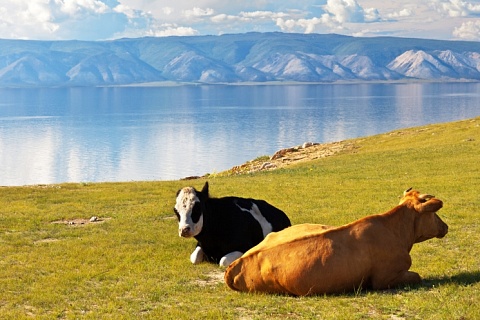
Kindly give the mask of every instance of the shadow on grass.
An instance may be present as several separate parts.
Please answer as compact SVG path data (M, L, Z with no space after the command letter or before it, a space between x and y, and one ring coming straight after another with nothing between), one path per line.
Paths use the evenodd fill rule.
M419 286L424 287L430 288L441 285L454 283L458 285L465 286L473 284L480 282L480 271L474 271L472 272L463 272L452 276L448 276L429 278L424 279L423 283Z
M466 286L480 282L480 271L467 272L463 272L456 275L450 276L434 277L428 278L424 278L421 284L409 286L393 288L381 290L373 290L369 288L357 289L353 292L349 292L329 294L312 295L308 297L314 298L320 296L332 296L355 297L365 296L366 294L375 292L382 293L390 294L395 294L403 292L408 292L418 290L423 288L426 289L431 289L436 288L442 285L451 284L455 284L461 286ZM279 296L283 296L283 294L278 294ZM291 296L291 297L299 298L295 296ZM287 293L285 296L289 296Z
M390 293L394 294L404 292L408 292L417 290L422 289L431 289L436 288L443 285L450 284L455 284L461 286L466 286L480 282L480 271L474 271L472 272L463 272L456 275L450 276L434 277L428 278L424 278L421 284L409 286L393 288L382 290L373 290L369 288L358 289L354 292L345 293L341 294L334 294L331 296L349 296L356 297L365 295L368 293L377 292Z
M392 292L396 293L400 292L404 292L421 289L430 289L437 288L440 286L448 284L455 284L461 286L466 286L480 282L480 271L475 271L471 272L463 272L452 276L432 277L428 278L424 278L421 284L416 285L412 286L407 286L403 288L399 288L383 290L386 292Z

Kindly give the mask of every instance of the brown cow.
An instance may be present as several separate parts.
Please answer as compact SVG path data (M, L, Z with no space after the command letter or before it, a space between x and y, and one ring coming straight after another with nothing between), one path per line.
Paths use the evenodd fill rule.
M408 271L412 262L409 253L414 243L421 242L434 237L443 238L448 231L448 227L435 213L443 206L442 201L430 195L408 190L405 191L399 205L386 213L368 216L347 225L328 229L324 226L308 224L293 226L282 231L269 234L262 242L248 251L240 258L236 260L226 269L225 278L226 284L231 288L239 291L289 294L298 296L317 294L350 292L361 288L384 289L402 285L420 283L422 278L417 273Z

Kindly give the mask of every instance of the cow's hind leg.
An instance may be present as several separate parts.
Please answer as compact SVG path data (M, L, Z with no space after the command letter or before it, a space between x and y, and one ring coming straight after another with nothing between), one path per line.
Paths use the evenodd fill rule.
M233 261L239 258L243 255L243 253L238 251L234 251L224 256L220 259L219 265L225 267L229 266Z
M197 246L194 251L190 256L190 260L193 264L197 264L200 263L205 260L205 256L203 251L201 247L199 246Z
M408 285L421 283L422 279L418 273L410 271L404 271L397 276L393 278L387 279L382 280L384 281L377 281L373 280L372 285L373 289L385 289L392 288L404 285Z
M390 286L408 285L413 284L417 284L422 282L422 280L419 274L415 272L409 271L405 271L401 276L396 279L396 283Z

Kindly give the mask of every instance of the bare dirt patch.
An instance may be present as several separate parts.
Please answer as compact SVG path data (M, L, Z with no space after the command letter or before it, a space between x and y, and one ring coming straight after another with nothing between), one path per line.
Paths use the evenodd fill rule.
M101 218L94 216L88 219L84 218L79 218L67 220L60 220L54 221L51 223L56 224L62 224L75 227L78 226L84 226L92 224L100 224L105 222L111 219L112 218Z
M223 282L224 280L224 271L220 270L214 270L216 271L212 271L205 275L203 279L198 279L194 281L195 283L196 284L203 287L208 286L213 286Z
M51 243L56 242L61 240L54 238L47 238L45 239L38 240L33 243L37 244L46 243Z

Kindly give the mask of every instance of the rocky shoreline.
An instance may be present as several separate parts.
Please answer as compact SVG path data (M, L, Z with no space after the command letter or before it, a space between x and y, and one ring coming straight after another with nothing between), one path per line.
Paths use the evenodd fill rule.
M350 142L341 141L339 142L327 143L319 144L321 143L306 142L301 145L296 146L279 150L269 157L267 156L258 158L232 168L223 172L218 173L217 175L233 175L253 173L259 171L274 170L286 167L293 164L324 158L346 151L351 151L359 147ZM192 176L183 178L182 180L191 180L209 176L211 174L207 174L201 177L199 176Z

